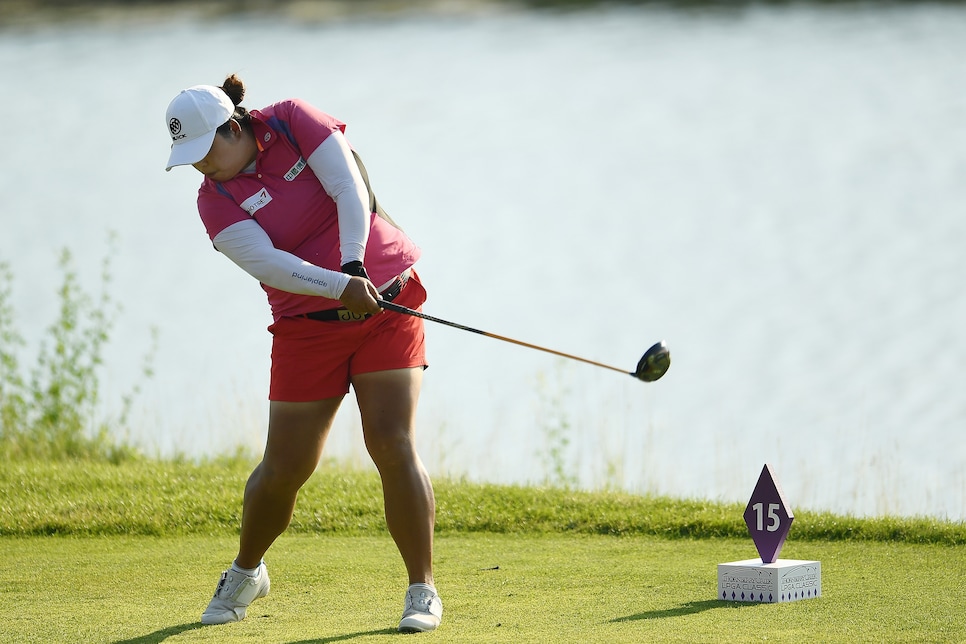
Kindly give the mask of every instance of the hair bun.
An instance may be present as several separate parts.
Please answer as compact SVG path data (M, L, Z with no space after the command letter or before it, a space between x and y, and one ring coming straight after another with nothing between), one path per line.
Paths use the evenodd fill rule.
M235 74L233 74L226 78L221 87L232 101L235 106L240 105L244 98L245 94L245 87L243 81Z

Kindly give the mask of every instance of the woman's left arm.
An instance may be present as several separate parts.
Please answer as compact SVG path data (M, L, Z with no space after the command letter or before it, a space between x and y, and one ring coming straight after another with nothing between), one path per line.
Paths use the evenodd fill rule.
M326 192L337 203L341 259L342 266L352 262L363 262L370 229L369 194L347 141L341 131L337 130L330 134L308 158L306 162L318 178Z

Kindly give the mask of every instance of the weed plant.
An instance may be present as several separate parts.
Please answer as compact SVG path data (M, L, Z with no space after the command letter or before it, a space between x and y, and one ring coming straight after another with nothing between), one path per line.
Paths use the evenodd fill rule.
M47 329L39 347L35 363L28 370L19 362L26 342L19 332L12 303L13 273L8 263L0 262L0 460L29 459L84 459L116 462L137 457L139 452L110 432L126 428L132 403L141 388L138 383L122 397L119 415L113 418L103 417L99 376L103 365L103 351L120 308L110 294L110 253L101 261L101 293L95 298L81 287L71 252L65 248L59 255L58 267L63 279L56 293L58 304L56 319ZM142 373L145 378L152 376L153 346L144 358Z
M544 373L539 375L537 385L541 406L539 413L545 451L537 455L543 461L546 472L545 483L557 487L572 488L578 485L577 476L573 474L573 468L566 458L571 442L572 427L562 403L570 394L569 388L564 384L556 387Z

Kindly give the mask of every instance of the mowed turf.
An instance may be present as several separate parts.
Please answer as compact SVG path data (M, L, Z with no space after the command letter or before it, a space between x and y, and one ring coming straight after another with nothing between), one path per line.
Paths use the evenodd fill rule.
M223 567L229 562L237 542L231 537L7 537L0 539L2 562L0 581L0 642L344 642L386 642L389 638L410 637L442 642L716 642L728 641L915 642L964 642L966 557L963 547L857 542L787 544L783 557L820 559L823 566L823 597L785 604L740 604L716 600L716 564L754 556L753 545L741 539L673 539L562 534L478 534L446 534L437 539L437 581L446 608L442 627L436 633L408 636L395 634L405 583L404 572L391 540L385 536L284 535L267 556L273 586L269 596L254 603L245 622L204 628L197 622Z

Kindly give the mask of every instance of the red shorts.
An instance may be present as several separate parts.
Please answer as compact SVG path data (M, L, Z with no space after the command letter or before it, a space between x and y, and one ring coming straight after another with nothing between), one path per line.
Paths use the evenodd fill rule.
M389 311L385 311L362 321L320 321L303 318L287 317L279 319L267 329L273 334L269 399L275 401L306 402L346 395L351 377L356 374L396 369L427 366L425 355L424 324L421 318ZM414 271L401 293L394 299L396 303L418 310L426 298L426 293Z

